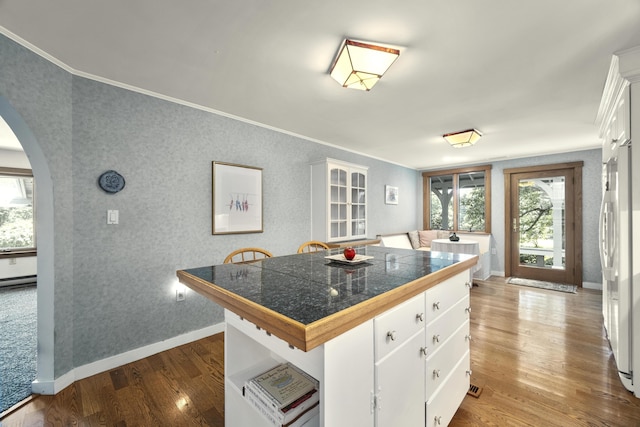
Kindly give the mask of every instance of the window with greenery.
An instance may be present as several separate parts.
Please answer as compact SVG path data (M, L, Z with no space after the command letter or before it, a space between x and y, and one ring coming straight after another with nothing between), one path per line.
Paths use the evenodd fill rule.
M36 247L35 230L34 195L34 181L31 170L26 169L0 168L0 255L13 255L17 252L34 252Z
M491 165L465 168L428 172L423 172L424 204L424 229L491 233L490 198L490 187Z

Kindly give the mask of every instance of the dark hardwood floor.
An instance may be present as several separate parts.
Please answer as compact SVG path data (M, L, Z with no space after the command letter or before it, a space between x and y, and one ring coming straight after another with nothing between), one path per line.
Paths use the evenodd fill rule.
M604 335L601 317L601 297L599 291L580 289L576 295L504 284L504 278L492 278L471 290L472 383L483 388L478 398L467 395L450 426L640 426L640 400L624 389L618 378L611 352ZM218 334L77 382L54 396L36 396L0 420L2 427L25 426L224 426L223 357L223 334Z

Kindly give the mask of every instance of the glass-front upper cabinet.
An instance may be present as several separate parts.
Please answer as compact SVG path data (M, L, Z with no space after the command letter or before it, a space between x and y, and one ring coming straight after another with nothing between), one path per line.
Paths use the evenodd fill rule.
M366 200L367 184L367 168L365 167L331 159L325 160L312 164L312 239L331 242L365 238L367 230Z

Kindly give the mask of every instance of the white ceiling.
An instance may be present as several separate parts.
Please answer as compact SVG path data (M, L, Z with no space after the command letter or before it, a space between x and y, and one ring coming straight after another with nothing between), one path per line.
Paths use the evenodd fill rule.
M599 145L595 118L613 52L640 45L640 1L631 0L328 0L314 2L301 0L109 0L0 0L0 31L56 61L76 74L112 82L218 112L316 141L337 146L417 169L434 168L593 148ZM401 56L371 92L341 88L327 73L344 37L401 47ZM485 134L474 147L453 150L440 135L473 127Z

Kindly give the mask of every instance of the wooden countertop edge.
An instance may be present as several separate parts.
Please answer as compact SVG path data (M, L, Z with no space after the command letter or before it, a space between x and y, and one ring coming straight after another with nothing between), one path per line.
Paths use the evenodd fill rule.
M294 346L304 351L309 351L314 348L405 301L421 293L443 281L471 267L477 263L478 255L469 259L442 269L363 302L312 323L306 326L289 318L190 274L182 270L176 272L180 282L261 328Z

